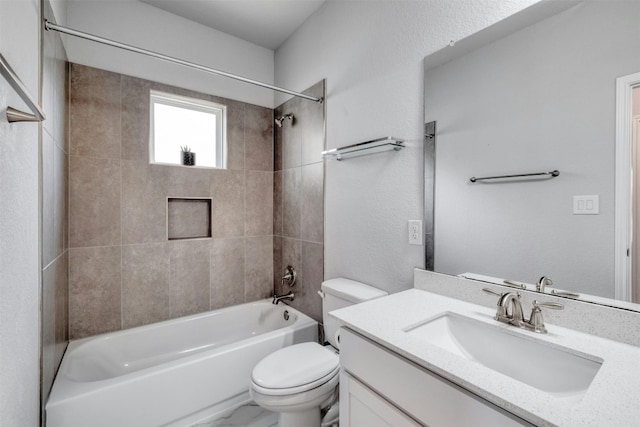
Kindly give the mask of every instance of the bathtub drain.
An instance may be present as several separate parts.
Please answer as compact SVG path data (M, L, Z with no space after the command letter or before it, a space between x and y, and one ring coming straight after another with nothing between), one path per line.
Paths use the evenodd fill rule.
M288 321L290 316L288 310L284 310L283 317L284 315L284 320L287 321Z

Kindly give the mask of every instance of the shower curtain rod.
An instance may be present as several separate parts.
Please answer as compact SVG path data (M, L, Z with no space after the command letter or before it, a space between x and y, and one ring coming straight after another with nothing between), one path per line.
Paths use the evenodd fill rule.
M45 30L51 30L103 44L129 51L149 56L166 61L203 71L222 76L276 91L317 102L323 102L323 98L318 98L301 93L247 78L223 71L186 61L166 55L140 48L80 31L70 28L58 25L45 20L44 25Z

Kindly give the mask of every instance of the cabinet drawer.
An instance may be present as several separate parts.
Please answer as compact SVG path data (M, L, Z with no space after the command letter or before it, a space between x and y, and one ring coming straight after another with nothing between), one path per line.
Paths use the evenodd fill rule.
M430 427L475 427L481 425L496 427L528 426L532 425L433 373L413 363L348 329L343 329L340 339L340 355L341 365L344 370L393 403L411 416Z

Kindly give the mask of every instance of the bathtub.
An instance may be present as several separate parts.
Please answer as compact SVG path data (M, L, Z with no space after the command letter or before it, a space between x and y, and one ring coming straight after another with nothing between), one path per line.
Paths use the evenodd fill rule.
M249 380L252 369L262 358L280 348L300 342L317 341L317 322L297 310L281 304L277 306L266 300L234 306L214 311L74 341L70 343L64 356L46 406L46 427L100 427L185 426L208 419L236 404L243 404L248 398ZM283 359L283 370L288 362Z

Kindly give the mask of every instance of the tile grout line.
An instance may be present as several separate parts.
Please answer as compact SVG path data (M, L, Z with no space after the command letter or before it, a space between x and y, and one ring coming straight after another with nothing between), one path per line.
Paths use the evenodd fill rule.
M120 140L120 154L119 158L120 172L120 242L119 246L120 250L120 330L124 329L124 291L123 268L123 195L123 189L124 185L122 177L122 165L123 167L122 158L122 106L122 75L120 75L120 94L119 98L120 102L120 124L119 128Z

